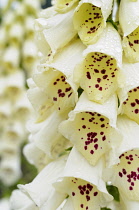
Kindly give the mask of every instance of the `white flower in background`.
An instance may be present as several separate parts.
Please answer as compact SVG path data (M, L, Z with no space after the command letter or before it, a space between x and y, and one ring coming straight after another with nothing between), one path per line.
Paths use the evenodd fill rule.
M0 208L6 210L10 210L9 206L9 202L8 199L4 198L6 199L1 199L0 202Z

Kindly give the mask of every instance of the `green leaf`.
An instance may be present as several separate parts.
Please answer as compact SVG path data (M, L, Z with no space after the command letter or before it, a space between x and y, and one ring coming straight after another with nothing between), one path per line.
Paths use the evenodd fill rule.
M101 208L101 210L112 210L109 208L103 207L105 208Z
M71 151L73 147L68 147L70 148L65 149L65 151Z
M111 185L107 185L106 187L108 191L114 198L114 200L118 201L119 202L120 201L120 197L118 188L115 186Z

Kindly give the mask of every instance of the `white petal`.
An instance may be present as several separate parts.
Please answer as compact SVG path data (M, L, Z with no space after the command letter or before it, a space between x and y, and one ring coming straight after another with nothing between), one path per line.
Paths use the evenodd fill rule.
M110 14L111 13L112 5L112 0L104 0L100 1L92 0L94 1L88 0L81 0L79 4L75 11L73 21L75 29L77 30L80 37L84 44L88 44L95 43L98 39L101 34L102 34L103 30L106 26L106 20ZM93 13L92 15L92 10L94 10Z
M126 196L121 193L120 198L122 206L122 209L120 210L129 210L133 209L134 210L138 210L139 208L139 201L137 201L129 200Z
M87 201L91 200L88 203L89 206L90 204L91 209L100 209L100 206L105 206L108 202L112 200L112 196L108 194L104 181L102 179L102 170L104 169L105 165L104 159L101 159L96 166L93 167L86 161L84 157L80 155L78 151L74 148L73 148L70 154L68 159L64 170L63 179L57 181L54 185L59 192L67 193L70 197L72 197L73 204L75 209L77 209L81 207L81 205L87 205L87 202ZM86 185L87 189L82 192L81 193L80 185ZM91 188L90 191L92 191L91 195L89 191L88 184ZM85 195L85 191L87 192Z
M23 41L24 32L23 25L22 27L21 23L17 22L18 23L14 23L12 24L8 33L9 37L8 35L9 42L18 44L19 43Z
M0 200L0 209L9 210L10 210L9 203L8 199L4 198Z
M28 144L24 147L23 152L26 158L30 164L32 164L40 171L51 161L44 152L37 147L36 146L33 141L32 143Z
M68 198L66 202L63 207L62 210L74 210L74 208L73 203L71 198ZM57 209L57 210L61 210L61 209Z
M55 191L54 187L52 185L57 179L59 177L62 175L63 169L65 165L65 157L63 157L59 159L55 161L54 161L45 167L38 175L30 184L22 185L18 185L20 189L30 197L35 203L36 204L40 207L52 196Z
M115 95L114 95L107 101L102 105L94 102L88 101L88 100L85 94L83 93L80 98L76 105L75 109L69 113L69 119L61 123L59 129L62 134L73 143L76 147L81 153L89 162L90 164L95 165L99 158L104 154L112 147L116 144L120 144L117 141L117 137L118 133L117 132L114 128L116 127L117 109L117 100Z
M18 210L39 210L39 209L31 199L22 192L19 190L14 190L12 193L12 194L10 198L10 205L11 209Z
M67 145L68 144L68 140L65 139L58 131L58 127L61 122L66 118L67 114L62 116L63 115L59 115L56 111L52 111L54 112L44 121L39 123L32 122L34 121L28 123L28 128L29 130L32 134L33 141L34 141L36 146L42 150L43 152L49 156L49 158L54 158L62 152Z
M55 10L61 13L69 11L75 4L77 1L78 0L67 0L69 1L65 0L55 0L54 3Z
M41 31L37 33L38 39L37 37L38 42L38 46L40 47L41 52L50 57L51 54L54 55L58 49L59 49L65 46L76 34L76 32L73 27L72 18L74 10L71 10L71 11L65 14L58 15L58 20L56 21L55 22L55 26L45 29L41 32ZM49 25L49 19L45 21L47 21L48 22L47 25ZM51 24L52 20L50 18L50 26ZM59 19L59 17L60 18L60 22ZM47 49L44 49L45 48Z
M121 0L120 4L119 17L120 24L122 28L124 35L125 36L126 36L133 32L139 25L139 13L138 15L139 7L139 1L134 2L126 0Z

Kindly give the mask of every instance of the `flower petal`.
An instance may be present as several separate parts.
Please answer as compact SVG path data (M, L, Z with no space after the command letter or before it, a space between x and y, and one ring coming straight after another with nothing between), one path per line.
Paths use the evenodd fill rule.
M86 0L82 0L79 4L75 11L73 19L74 26L78 33L83 43L87 45L96 42L106 26L106 20L110 14L112 7L112 0L106 0L98 1L92 0L94 1Z
M122 59L122 49L120 37L118 33L111 24L108 24L101 37L96 44L92 45L89 45L87 49L84 52L84 59L80 65L75 68L74 76L75 82L78 82L83 89L84 89L88 96L89 100L91 100L95 101L99 103L103 103L114 93L117 88L118 84L117 83L117 77L119 73L119 68L121 67Z
M121 78L121 81L120 83L122 84L121 89L119 89L118 94L120 101L119 113L124 114L125 114L131 119L138 123L139 123L139 100L138 96L139 90L139 70L138 72L139 67L139 63L131 64L126 62L126 64L124 61L122 68L123 76L125 76ZM124 82L122 79L123 78L124 78Z
M34 201L36 205L40 207L52 196L55 191L54 187L52 185L57 179L58 177L62 176L63 169L65 165L65 156L53 162L52 162L45 167L38 175L30 184L22 185L18 185L18 186L20 189L22 191L27 195Z
M81 153L89 162L90 164L95 165L96 163L102 155L106 153L110 148L114 138L111 136L115 135L116 137L116 130L112 127L115 127L116 120L117 114L116 115L117 105L117 100L115 95L114 95L106 102L102 105L89 101L88 100L85 94L82 94L75 108L69 115L69 119L61 123L59 129L62 134L68 139L70 139L70 140Z
M77 0L55 0L54 4L55 10L61 13L69 11L75 4L75 3L79 1Z
M102 171L105 166L104 160L102 158L99 162L95 167L92 167L78 151L74 148L73 148L69 156L64 172L63 178L55 183L54 184L55 188L60 192L67 193L72 200L74 207L74 209L81 209L86 207L86 209L98 210L100 207L105 206L108 202L112 200L112 196L108 194L107 190L106 189L104 181L101 179L102 175Z

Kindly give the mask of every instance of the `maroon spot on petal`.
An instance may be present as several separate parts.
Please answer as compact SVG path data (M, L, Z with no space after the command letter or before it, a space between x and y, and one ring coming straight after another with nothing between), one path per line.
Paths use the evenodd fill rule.
M72 196L75 196L75 192L72 192Z
M136 104L133 102L132 104L131 102L131 105L133 108Z
M133 190L133 187L131 186L130 185L129 190Z
M98 194L98 192L94 192L94 196L97 196Z
M120 172L119 171L119 176L122 177L123 177L123 174Z
M92 150L89 151L91 152L89 153L94 154L94 151Z
M135 109L134 113L135 111L135 114L138 114L139 113L139 109Z
M84 129L87 127L84 125L81 127Z
M95 144L94 147L96 151L98 148L98 144Z
M57 101L57 98L55 97L53 97L53 101Z
M82 204L79 206L82 208L85 206Z

